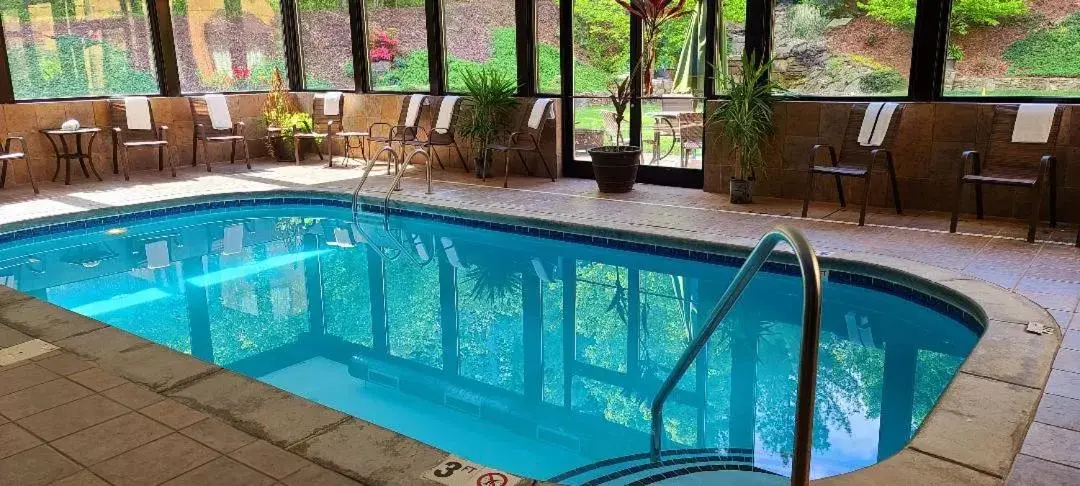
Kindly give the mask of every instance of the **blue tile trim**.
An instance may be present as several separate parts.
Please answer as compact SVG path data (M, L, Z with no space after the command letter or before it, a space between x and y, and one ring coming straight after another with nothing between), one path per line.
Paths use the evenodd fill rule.
M183 213L245 207L287 205L320 206L352 209L352 202L342 197L312 195L308 197L284 196L269 196L197 202L32 227L0 233L0 244L23 239L79 230L93 229ZM698 262L735 267L741 266L745 258L730 255L664 246L627 240L537 228L533 226L519 225L392 207L388 213L396 215L436 221L491 230L656 255ZM942 299L884 279L841 271L831 270L829 282L857 286L891 294L937 311L962 323L981 334L984 325L974 315ZM771 273L798 276L801 270L795 265L778 262L766 262L761 269ZM384 210L381 205L361 203L359 210L381 214Z

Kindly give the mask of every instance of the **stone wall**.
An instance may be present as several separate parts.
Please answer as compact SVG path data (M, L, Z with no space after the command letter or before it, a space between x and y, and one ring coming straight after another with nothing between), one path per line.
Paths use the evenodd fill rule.
M0 135L21 136L26 138L28 159L38 181L50 180L56 167L53 149L39 130L59 127L66 119L76 119L84 126L106 127L110 121L107 99L23 103L0 105ZM151 102L156 123L169 126L170 152L178 167L191 164L193 124L187 97L152 97ZM366 130L376 121L396 123L402 100L400 95L368 95L346 94L343 123L345 130ZM228 95L233 120L245 122L252 157L266 157L267 149L262 139L265 135L265 125L261 118L265 93ZM93 143L94 163L100 173L112 172L112 139L104 129ZM559 170L557 123L548 123L541 142L550 165L555 160L555 170ZM151 150L131 150L129 160L132 170L157 170L156 153ZM210 144L207 151L209 158L217 164L228 160L228 144ZM8 170L8 184L27 184L25 173L20 165ZM446 157L446 149L439 149L449 170L461 170L458 158L451 149L450 158ZM301 106L310 112L313 93L296 93L296 98ZM517 127L523 117L527 117L529 107L523 102L515 114L512 126ZM431 127L434 107L425 107L420 124ZM534 156L526 156L534 175L543 170ZM512 159L511 174L523 173L520 163ZM503 174L501 156L494 166L496 175ZM469 143L461 143L463 155L470 158ZM73 183L81 183L83 177L79 174L72 177ZM343 151L339 141L334 153L341 155ZM378 147L373 147L369 153L373 156Z
M955 183L961 152L972 149L986 152L994 105L971 103L909 103L905 108L894 149L895 162L903 205L908 208L951 212L955 194ZM810 149L814 144L824 143L833 144L839 151L851 104L843 102L783 102L776 105L774 134L766 150L766 177L758 182L754 190L757 195L799 199L803 197ZM1058 159L1059 208L1062 221L1080 221L1080 106L1068 106L1063 116L1063 124L1054 154ZM712 127L706 148L704 156L705 191L726 194L732 171L732 159L725 143L717 138L717 127ZM1019 218L1026 218L1029 202L1028 189L988 186L983 190L987 215ZM884 207L892 205L885 170L875 170L870 205ZM837 201L835 185L831 179L819 175L815 181L813 198L817 201ZM862 181L845 178L845 196L849 204L862 202ZM963 211L974 212L974 196L970 188L965 191ZM1043 210L1045 220L1048 206L1044 201Z

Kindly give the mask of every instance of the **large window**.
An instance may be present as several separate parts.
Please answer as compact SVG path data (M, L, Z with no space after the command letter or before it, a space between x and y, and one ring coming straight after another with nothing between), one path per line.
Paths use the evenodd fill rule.
M365 2L368 37L368 53L370 64L371 87L376 90L401 91L428 91L429 81L425 4L424 0L370 0Z
M573 7L573 30L574 52L563 55L574 55L573 93L575 97L574 125L575 157L588 158L587 150L595 146L618 143L629 144L629 109L619 131L617 127L612 106L606 97L608 85L613 81L629 76L630 56L629 34L630 16L617 3L607 0L575 0Z
M515 14L515 2L511 0L448 0L444 2L445 36L447 56L449 91L458 92L465 90L462 74L483 66L493 68L515 80L517 76Z
M915 0L867 0L858 2L839 0L777 0L773 33L774 78L792 94L824 96L902 96L907 95L915 11Z
M49 2L11 1L2 4L3 25L15 99L27 99L157 93L159 89L155 73L152 45L145 3L122 0L56 0Z
M349 4L347 0L298 0L301 50L304 62L305 86L311 90L353 90L355 85L350 26Z
M1080 96L1080 3L1075 1L1001 0L994 2L967 0L954 0L951 14L944 87L945 96L1034 96L1069 97Z
M275 69L279 69L285 75L280 8L278 2L262 0L172 0L170 4L181 88L182 92L249 91L267 89Z

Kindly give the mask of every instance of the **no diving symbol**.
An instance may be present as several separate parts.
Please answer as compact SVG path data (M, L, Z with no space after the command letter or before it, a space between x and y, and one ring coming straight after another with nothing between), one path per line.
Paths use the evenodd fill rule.
M476 481L476 486L507 486L508 482L509 482L507 476L498 472L488 472L478 477Z

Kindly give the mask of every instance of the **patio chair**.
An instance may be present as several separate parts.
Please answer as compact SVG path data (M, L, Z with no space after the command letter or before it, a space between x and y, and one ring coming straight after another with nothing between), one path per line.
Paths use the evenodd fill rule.
M1041 206L1040 197L1043 185L1048 181L1050 205L1049 211L1050 225L1056 227L1057 203L1056 158L1053 154L1060 129L1064 108L1060 104L1055 108L1047 140L1042 143L1013 142L1014 131L1020 104L996 105L991 124L990 143L984 158L977 150L967 150L961 155L956 184L956 198L951 218L950 232L956 232L964 184L975 184L976 219L983 219L982 185L986 184L1028 188L1031 196L1027 241L1034 242ZM971 173L965 172L970 161Z
M702 149L704 144L704 115L701 113L679 113L678 118L679 136L681 151L680 163L682 168L686 168L693 153L693 151Z
M371 125L368 131L370 141L382 143L392 148L394 143L398 143L400 147L400 153L397 159L399 164L404 155L404 148L408 143L416 140L420 131L419 122L424 105L429 104L429 96L420 94L415 94L403 97L398 119L394 124L382 122L376 122ZM389 171L391 161L387 159L387 166Z
M840 207L846 207L842 178L847 177L861 178L864 182L864 192L858 226L865 225L866 213L871 191L872 170L876 164L883 163L889 177L896 214L902 214L902 208L891 147L901 124L904 106L898 103L889 120L878 117L871 127L871 134L876 133L877 126L882 123L888 121L888 127L877 139L865 143L860 142L860 134L869 104L853 104L850 110L839 157L838 159L834 146L826 144L818 144L811 149L802 212L802 218L807 216L813 189L814 176L818 174L834 176ZM828 151L830 165L816 165L821 151Z
M18 136L7 136L0 152L0 188L5 187L9 163L13 165L15 161L21 161L26 169L27 176L35 194L39 194L40 192L32 171L29 160L26 156L26 147L25 138ZM12 152L12 141L19 141L19 150Z
M134 149L157 149L159 171L164 170L165 161L168 159L172 177L176 177L176 170L174 162L168 155L168 127L164 125L157 125L154 120L153 110L148 98L144 97L127 97L109 99L112 141L112 152L114 168L122 167L124 179L129 181L129 150Z
M241 122L233 122L223 95L217 94L210 94L202 96L188 97L194 128L192 147L192 166L197 166L199 155L199 142L202 142L202 157L205 161L207 173L212 170L211 163L205 152L207 145L213 143L217 144L226 143L231 144L230 157L230 164L235 163L236 151L236 146L238 142L242 143L244 151L244 159L248 169L252 168L246 135L244 133L245 124Z
M604 135L609 144L614 145L618 145L618 136L620 132L619 126L616 122L615 117L616 113L613 111L605 110L600 112Z
M491 159L494 160L494 152L503 152L505 161L504 188L508 186L510 152L514 152L517 156L525 170L527 175L532 175L523 155L522 152L529 152L534 153L539 157L546 172L553 182L557 181L556 177L549 166L540 146L540 140L547 121L554 118L553 110L554 100L549 98L539 98L530 103L530 109L527 115L522 118L521 125L518 130L510 134L506 142L501 144L489 144L485 149L493 152Z
M465 173L470 171L468 164L459 147L456 140L457 123L459 119L459 107L461 103L461 98L457 96L445 96L439 98L434 112L436 117L434 124L428 135L428 144L432 147L431 151L442 169L445 168L436 147L453 147L462 163Z

